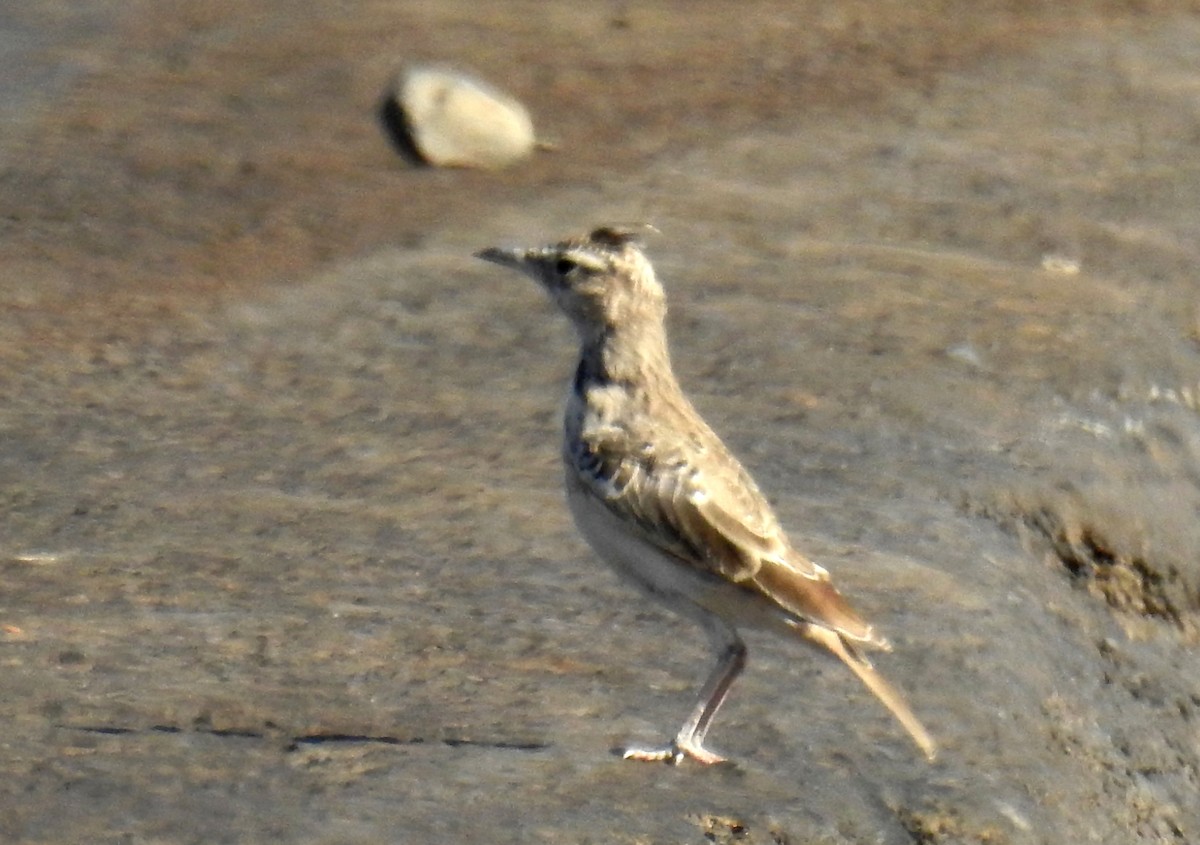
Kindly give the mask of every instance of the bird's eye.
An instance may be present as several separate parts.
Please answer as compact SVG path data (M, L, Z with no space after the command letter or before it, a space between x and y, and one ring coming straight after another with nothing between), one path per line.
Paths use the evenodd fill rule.
M566 258L559 258L555 264L555 270L558 275L565 276L578 266L576 262Z

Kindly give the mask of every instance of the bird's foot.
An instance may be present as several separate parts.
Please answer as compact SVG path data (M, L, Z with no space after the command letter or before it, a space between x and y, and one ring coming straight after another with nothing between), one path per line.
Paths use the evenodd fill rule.
M631 746L622 750L622 759L656 762L666 762L673 765L678 765L687 757L705 765L712 765L727 762L727 759L706 749L693 739L677 738L670 743L660 746Z

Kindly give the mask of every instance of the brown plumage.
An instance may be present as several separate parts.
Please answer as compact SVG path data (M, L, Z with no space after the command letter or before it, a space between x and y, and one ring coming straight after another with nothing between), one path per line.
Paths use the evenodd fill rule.
M665 296L633 228L607 227L539 249L484 249L477 257L522 271L540 282L573 323L580 337L580 357L567 402L564 449L568 502L582 535L619 574L655 598L704 627L719 658L693 711L672 742L663 747L628 749L626 758L679 761L686 755L708 764L723 759L703 747L704 734L745 662L746 650L736 628L754 626L798 635L840 657L896 717L931 760L935 744L904 701L860 653L859 647L891 648L833 587L827 571L793 549L759 487L685 397L671 369L665 333Z

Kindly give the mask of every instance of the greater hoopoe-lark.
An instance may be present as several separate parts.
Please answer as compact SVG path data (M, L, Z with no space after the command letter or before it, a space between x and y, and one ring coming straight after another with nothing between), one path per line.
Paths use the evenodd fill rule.
M745 664L747 651L738 627L767 629L802 638L840 657L895 716L930 760L935 756L935 743L901 697L860 653L861 646L890 649L888 642L854 611L832 584L827 571L793 548L756 483L687 400L673 372L667 348L665 294L641 248L638 228L606 227L552 245L526 249L488 248L476 257L524 272L541 284L573 323L580 340L579 360L567 400L564 451L568 503L578 528L591 546L622 577L704 629L718 658L693 710L673 740L662 747L630 747L625 758L679 762L685 755L707 764L724 760L704 747L703 740L719 708Z

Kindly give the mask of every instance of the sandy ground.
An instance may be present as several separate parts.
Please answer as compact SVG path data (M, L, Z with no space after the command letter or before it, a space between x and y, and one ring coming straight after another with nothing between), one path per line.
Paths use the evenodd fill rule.
M1200 19L1194 4L750 3L736 16L725 3L430 3L195 2L173 6L141 2L19 3L0 12L0 113L0 678L0 839L13 842L1182 843L1200 841L1200 528L1200 318L1194 289L1200 240ZM878 660L942 743L941 758L928 766L846 670L792 643L752 637L751 664L711 736L735 767L630 765L608 753L623 741L664 739L681 720L708 659L699 633L630 594L577 541L559 497L558 402L572 362L568 328L529 284L469 258L482 245L547 241L598 222L650 220L663 232L649 247L669 291L677 366L698 405L770 492L797 543L821 561L897 646ZM469 67L522 97L557 150L502 174L413 168L395 153L379 125L380 97L405 62L433 60Z

